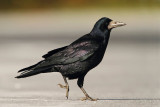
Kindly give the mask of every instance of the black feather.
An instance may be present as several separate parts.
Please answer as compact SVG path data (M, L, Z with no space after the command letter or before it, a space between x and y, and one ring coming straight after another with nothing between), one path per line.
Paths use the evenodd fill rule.
M24 70L29 70L35 67L44 61L42 61L38 62L38 63L28 67L22 69L17 72L19 72L26 71Z
M53 50L49 51L49 52L41 57L46 58L47 58L56 53L65 49L67 46L66 46Z

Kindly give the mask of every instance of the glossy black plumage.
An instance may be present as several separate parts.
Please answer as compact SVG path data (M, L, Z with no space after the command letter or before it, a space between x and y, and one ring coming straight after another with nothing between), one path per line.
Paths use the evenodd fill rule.
M97 21L93 28L91 32L83 36L69 45L64 47L53 50L48 52L47 54L43 55L44 60L43 60L38 63L34 65L23 69L18 72L22 72L22 74L21 75L16 77L17 78L22 78L34 75L41 73L52 72L60 72L64 78L65 77L66 77L70 79L74 79L78 78L78 79L77 83L79 87L82 87L84 78L88 71L97 66L101 61L103 57L109 40L110 34L111 29L108 29L108 27L110 23L112 20L104 17Z
M102 59L108 42L110 31L111 30L105 30L107 27L107 23L108 21L108 25L111 20L107 18L102 18L96 23L91 33L85 35L75 41L71 44L67 46L50 51L45 55L41 56L46 59L43 59L45 60L39 62L39 63L21 70L18 72L22 72L22 74L16 78L21 78L26 77L37 74L47 72L59 72L64 76L69 77L67 78L74 79L80 77L81 75L85 75L88 71L98 65Z

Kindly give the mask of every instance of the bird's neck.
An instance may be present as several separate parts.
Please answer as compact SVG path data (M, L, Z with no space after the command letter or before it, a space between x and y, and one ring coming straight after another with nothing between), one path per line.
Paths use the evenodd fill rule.
M91 34L93 37L97 38L95 39L107 46L110 36L110 30L103 31L99 30L95 30L97 31L91 31L90 35Z
M106 31L105 33L104 40L105 45L107 46L107 45L109 41L110 35L110 31Z

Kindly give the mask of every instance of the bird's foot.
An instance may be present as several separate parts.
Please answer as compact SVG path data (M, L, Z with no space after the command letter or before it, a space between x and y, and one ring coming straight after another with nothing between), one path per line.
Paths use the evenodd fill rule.
M88 96L85 97L81 99L81 101L88 100L93 101L97 101L99 99L94 99Z
M58 84L60 87L61 88L67 89L67 86L61 85L63 84Z
M66 89L66 96L68 100L69 92L69 86L67 85L65 86L61 84L57 84L61 87L59 88L63 88Z

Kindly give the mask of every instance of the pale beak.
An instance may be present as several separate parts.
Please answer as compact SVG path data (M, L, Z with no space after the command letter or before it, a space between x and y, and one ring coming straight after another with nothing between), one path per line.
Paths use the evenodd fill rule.
M108 29L110 29L122 26L127 25L125 23L117 21L111 21L108 26Z

